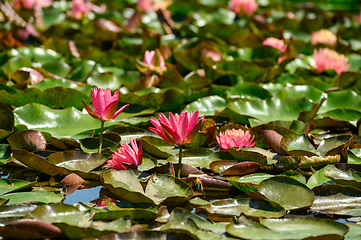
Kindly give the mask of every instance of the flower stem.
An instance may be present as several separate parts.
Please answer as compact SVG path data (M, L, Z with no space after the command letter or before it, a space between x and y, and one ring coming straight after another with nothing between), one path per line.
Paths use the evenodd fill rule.
M98 153L101 154L102 146L103 132L104 125L104 121L101 121L101 127L99 137L99 146Z
M178 167L178 171L177 175L179 179L181 175L182 162L181 164L182 160L182 145L179 145L179 156Z

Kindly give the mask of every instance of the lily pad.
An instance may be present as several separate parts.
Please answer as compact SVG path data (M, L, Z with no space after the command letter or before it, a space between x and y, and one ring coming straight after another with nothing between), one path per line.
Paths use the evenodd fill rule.
M314 195L313 191L309 189L306 185L294 179L289 177L277 176L265 180L261 182L258 186L258 191L268 199L277 202L287 210L304 209L310 207L312 204L314 199Z
M234 221L226 227L227 233L233 236L246 239L304 239L317 237L322 238L329 239L333 237L336 239L341 239L347 233L348 229L346 225L337 222L333 220L312 218L295 218L273 219L262 219L260 223L251 221L242 216L238 221Z
M210 164L210 168L213 172L218 173L224 175L243 175L257 171L260 165L258 163L254 162L243 162L239 163L238 161L224 160L222 161L215 161Z
M92 118L88 114L82 113L78 110L74 108L68 108L59 110L50 108L41 104L31 103L17 108L13 111L15 116L15 124L23 124L32 129L44 132L49 132L53 136L59 138L73 138L77 134L89 130L100 128L100 121ZM111 126L117 124L114 122L106 122L104 126ZM35 118L31 116L38 116Z
M29 151L41 150L45 150L46 146L46 140L44 136L41 132L34 130L24 130L14 134L7 139L9 143L12 148L21 149L23 149Z
M271 218L278 218L284 216L286 213L285 209L277 203L272 201L261 199L255 200L257 199L252 199L246 198L248 199L228 199L212 201L213 202L206 207L207 211L213 214L221 215L236 216L243 214L249 217L256 218L260 217Z

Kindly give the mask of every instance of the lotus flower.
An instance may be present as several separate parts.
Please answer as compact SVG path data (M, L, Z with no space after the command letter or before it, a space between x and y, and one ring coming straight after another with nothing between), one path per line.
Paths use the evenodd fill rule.
M333 45L335 44L337 40L337 36L327 29L321 29L321 30L311 33L311 44L313 45L322 44Z
M196 135L201 127L205 116L203 116L201 120L198 120L199 115L199 111L193 112L191 113L182 111L180 115L171 113L169 113L169 121L163 113L159 114L159 121L152 117L149 121L156 127L154 128L150 127L149 129L157 134L167 142L170 144L179 146L178 176L180 178L182 154L182 146L187 143L190 143Z
M350 68L351 64L347 64L348 60L349 59L342 54L340 56L336 51L326 48L322 48L317 51L318 50L314 50L314 58L316 67L318 71L322 72L328 69L332 69L336 71L338 75L339 74L346 71Z
M85 4L84 0L73 0L72 3L72 14L74 18L78 19L78 20L82 18L83 15L86 14L90 12L90 7L89 7Z
M105 92L103 89L94 87L94 88L91 89L91 97L94 108L94 111L88 106L85 103L83 99L83 105L86 110L93 118L98 119L99 119L104 122L105 121L110 121L117 117L125 108L129 106L129 104L127 104L122 107L118 110L117 109L118 100L119 96L119 91L116 91L112 97L111 95L111 91L109 87Z
M107 160L107 165L105 166L112 168L116 170L124 170L128 169L127 167L122 164L124 163L133 164L137 166L141 165L142 161L142 142L139 143L139 149L136 142L137 141L131 139L130 144L131 142L131 146L130 146L126 143L124 143L121 147L117 149L118 151L113 153L111 159Z
M181 111L183 112L179 115L176 113L174 116L170 111L169 116L169 121L163 113L159 114L159 121L153 117L150 119L151 123L156 127L154 128L150 127L149 129L157 134L167 142L172 145L183 145L191 142L199 130L204 119L204 115L200 122L198 121L199 111L194 112L190 113Z
M283 40L272 37L269 37L265 39L262 44L265 45L271 46L271 47L275 48L284 53L286 51L287 47L287 46L284 42Z
M231 0L230 3L230 8L234 13L238 15L239 14L242 12L247 15L251 15L257 10L258 6L258 5L255 0Z
M244 132L243 130L239 129L234 129L234 128L231 130L227 129L224 133L220 131L219 138L217 135L216 138L219 145L223 150L228 151L227 149L230 147L253 147L256 143L257 142L253 142L254 138L254 135L251 139L251 136L248 131Z

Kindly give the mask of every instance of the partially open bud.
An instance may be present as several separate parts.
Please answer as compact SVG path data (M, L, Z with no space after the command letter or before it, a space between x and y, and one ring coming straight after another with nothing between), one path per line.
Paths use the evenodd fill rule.
M166 69L165 62L163 57L159 49L154 50L156 51L146 51L144 57L143 62L138 60L137 61L136 66L141 73L148 74L154 72L157 74L162 75Z

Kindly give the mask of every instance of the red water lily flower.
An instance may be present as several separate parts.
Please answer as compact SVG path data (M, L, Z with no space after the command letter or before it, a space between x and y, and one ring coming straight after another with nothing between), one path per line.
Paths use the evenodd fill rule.
M138 147L135 138L134 140L129 141L131 142L131 146L130 146L126 143L124 143L121 147L117 149L118 151L113 153L112 157L106 162L109 163L105 166L118 170L125 170L129 168L125 166L124 167L123 163L133 164L137 166L141 165L142 161L142 144L141 140Z
M243 130L239 129L227 129L224 133L220 132L219 138L217 135L216 138L219 145L223 150L228 151L227 149L230 147L253 147L256 143L257 142L253 142L254 138L254 135L251 139L251 136L248 131L244 132Z
M199 111L193 112L191 113L182 111L180 115L177 114L173 115L170 111L169 116L169 121L163 113L159 114L159 120L156 120L153 116L149 121L156 127L154 128L150 127L149 130L153 131L170 144L175 145L181 146L187 143L190 143L196 135L201 127L204 119L204 115L201 120L198 120L199 115Z
M103 89L94 87L94 88L91 89L91 97L94 109L93 111L89 106L88 107L85 103L83 99L83 105L86 110L93 118L98 119L99 119L104 122L105 121L110 121L117 117L125 108L129 106L129 104L127 104L122 107L118 110L117 109L118 100L119 96L119 91L116 91L112 97L110 88L108 88L105 92Z

